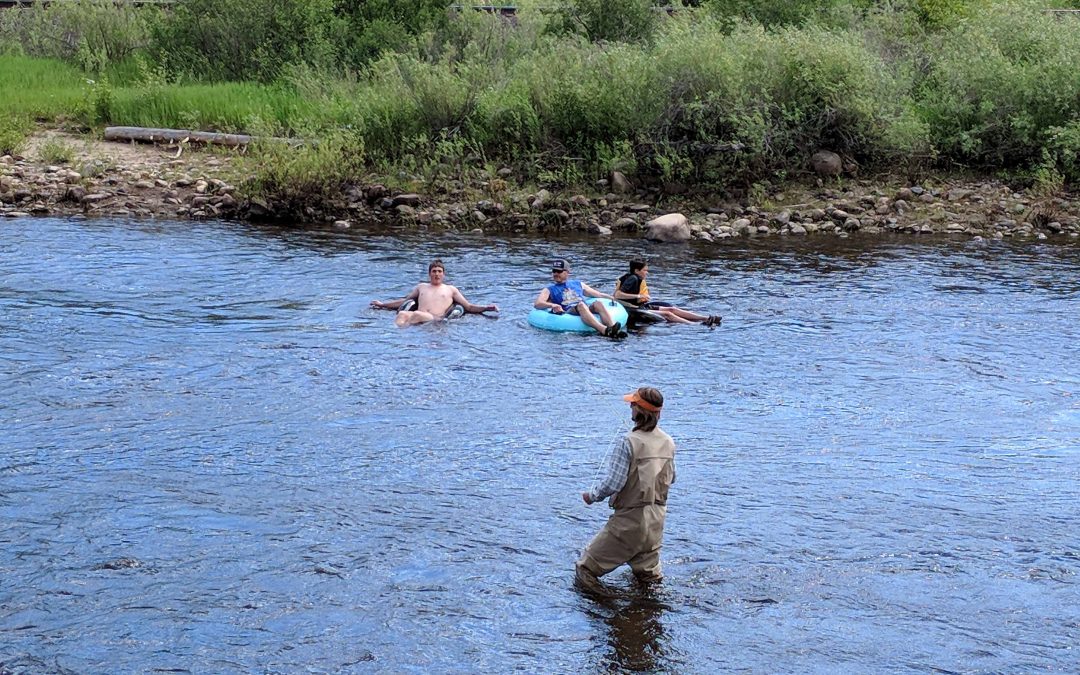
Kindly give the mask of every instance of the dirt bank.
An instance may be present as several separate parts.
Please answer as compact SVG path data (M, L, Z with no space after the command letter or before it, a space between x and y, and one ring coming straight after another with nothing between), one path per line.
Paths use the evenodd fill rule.
M689 236L708 241L742 237L847 235L851 233L949 233L958 236L998 238L1065 239L1080 237L1080 200L1069 194L1043 195L1016 190L1001 181L943 177L912 186L889 178L827 180L807 187L793 185L749 204L667 194L660 189L636 190L629 185L600 181L592 193L514 192L508 170L499 177L476 187L443 194L399 193L373 181L347 188L330 207L309 214L309 219L343 228L370 223L394 223L418 228L552 232L585 231L602 236L615 231L642 232L647 221L665 213L681 212L689 218ZM194 148L190 146L112 143L50 130L33 135L22 157L0 157L0 216L48 215L203 219L210 218L265 219L275 216L274 204L248 199L238 187L244 179L245 159L236 149Z

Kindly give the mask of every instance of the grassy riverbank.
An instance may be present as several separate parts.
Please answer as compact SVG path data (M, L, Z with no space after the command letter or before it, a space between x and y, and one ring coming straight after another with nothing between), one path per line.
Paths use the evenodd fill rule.
M618 169L637 184L680 194L690 187L723 194L754 194L807 174L809 155L821 148L840 154L849 174L887 170L917 177L931 171L967 170L1019 179L1050 193L1080 178L1080 18L1043 11L1046 3L1016 2L800 3L788 18L732 16L707 5L663 18L623 10L625 20L617 29L566 18L591 16L588 2L574 2L576 15L523 10L516 25L483 13L450 14L358 67L322 33L335 57L298 52L275 68L270 82L208 82L183 69L155 39L117 59L99 58L100 72L89 73L74 62L23 55L0 57L0 110L5 119L0 145L14 151L30 119L94 129L106 124L175 127L300 137L316 142L294 151L272 146L254 151L252 190L272 202L283 191L283 204L330 199L363 175L450 190L496 179L525 186L565 188L592 184Z

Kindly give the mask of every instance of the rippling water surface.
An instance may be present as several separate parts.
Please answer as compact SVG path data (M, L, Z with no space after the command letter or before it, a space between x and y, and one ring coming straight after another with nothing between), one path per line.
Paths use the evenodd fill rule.
M226 224L38 220L0 222L0 672L592 672L596 671L978 673L1076 672L1080 661L1080 247L1067 245L821 239L660 248L629 239L566 241L273 230ZM619 395L643 384L658 386L668 399L662 424L680 444L664 551L666 580L655 592L636 591L623 570L608 578L624 595L599 605L571 588L572 561L606 516L579 499L628 412ZM621 342L535 330L523 319L556 253L574 261L575 275L607 291L631 255L650 257L654 295L726 317L721 328L651 326ZM437 255L470 300L501 305L498 319L470 316L448 325L401 329L368 302L404 295Z

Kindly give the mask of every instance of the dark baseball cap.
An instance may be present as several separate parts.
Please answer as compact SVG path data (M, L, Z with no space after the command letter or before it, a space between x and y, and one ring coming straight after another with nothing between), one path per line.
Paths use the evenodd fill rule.
M551 271L563 271L568 270L570 266L566 259L556 259L552 261L551 266Z

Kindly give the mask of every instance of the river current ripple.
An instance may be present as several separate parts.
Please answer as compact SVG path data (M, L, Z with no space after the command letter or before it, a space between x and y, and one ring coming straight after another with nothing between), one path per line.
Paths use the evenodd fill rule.
M537 239L269 229L233 224L35 219L0 224L0 672L686 672L1075 673L1080 663L1080 249L1076 245L904 239L739 242L723 248L650 246L636 239ZM579 498L628 413L620 395L644 383L661 388L668 400L662 424L678 442L678 482L673 486L664 553L666 580L654 592L635 590L623 570L609 578L625 595L600 605L571 587L572 561L604 520L606 508L584 506ZM575 275L607 291L630 256L650 257L654 295L726 317L720 328L651 326L621 342L538 331L524 317L554 254L572 259ZM425 276L426 263L437 255L470 300L501 305L498 319L469 316L450 324L400 330L367 302L399 296Z

